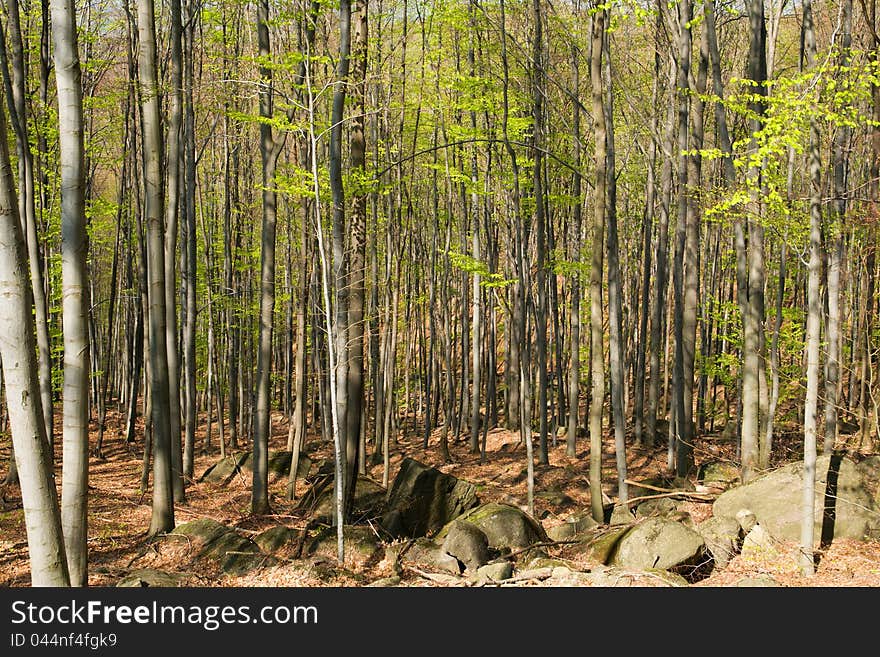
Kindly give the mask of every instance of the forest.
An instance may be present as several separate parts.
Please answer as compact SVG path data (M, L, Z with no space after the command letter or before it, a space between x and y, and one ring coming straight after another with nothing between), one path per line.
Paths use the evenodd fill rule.
M563 586L880 586L880 356L878 222L880 191L880 39L875 0L195 0L5 0L0 15L0 350L3 396L0 412L0 586Z

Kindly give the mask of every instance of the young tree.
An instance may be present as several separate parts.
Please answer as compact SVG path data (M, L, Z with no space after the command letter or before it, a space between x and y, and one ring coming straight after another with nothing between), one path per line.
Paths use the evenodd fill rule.
M86 262L88 243L86 231L82 88L74 0L51 0L52 28L57 89L61 174L63 325L64 330L63 455L61 514L71 585L84 587L88 582L87 552L88 524L87 516L89 433L89 385L88 284Z
M595 5L592 18L590 68L595 149L594 154L596 172L594 188L594 207L590 280L591 372L592 376L591 401L589 417L590 453L590 487L592 516L598 522L604 522L601 463L602 451L602 424L605 390L602 290L605 232L607 169L607 154L606 147L607 133L602 75L603 44L607 12L604 6Z
M150 380L152 423L153 482L152 516L149 531L150 536L171 530L175 527L172 473L171 404L169 393L168 345L166 341L165 268L165 246L163 216L164 202L162 171L162 137L157 74L157 55L154 8L151 0L137 0L138 43L138 69L143 145L144 204L147 238L149 325Z
M31 568L32 586L68 586L70 582L58 503L52 471L51 451L42 414L34 335L33 302L27 279L28 266L8 148L5 116L0 118L0 234L0 296L4 303L4 312L0 313L0 357L16 463L20 481Z

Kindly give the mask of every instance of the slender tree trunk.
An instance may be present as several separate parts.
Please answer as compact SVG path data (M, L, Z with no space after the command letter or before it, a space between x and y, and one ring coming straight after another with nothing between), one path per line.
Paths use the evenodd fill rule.
M183 449L183 478L191 481L194 475L194 451L198 409L197 400L196 373L197 369L196 352L197 302L196 296L197 258L196 233L196 165L195 120L193 91L195 34L198 15L192 0L186 3L186 27L184 37L186 44L184 63L184 120L183 131L185 222L185 266L183 270L186 306L184 334L185 431ZM207 390L210 397L210 386Z
M570 342L569 340L570 364L568 386L568 405L569 409L566 436L566 455L570 457L576 456L576 445L579 413L580 359L580 330L581 326L580 309L580 276L576 273L571 277ZM571 256L573 260L579 259L584 228L582 213L583 208L582 193L582 177L579 171L581 164L581 122L580 83L580 61L578 47L572 46L572 68L574 101L572 107L573 152L575 172L573 176L573 189L572 194L574 201L572 223L570 229Z
M89 358L87 277L86 260L88 245L86 230L82 89L77 37L76 14L73 0L51 0L53 42L58 100L61 174L62 250L62 275L64 342L63 433L63 459L61 517L71 586L86 586L88 582L87 552L88 525L87 518L89 423Z
M602 289L606 206L607 164L607 137L602 76L602 50L607 12L605 8L597 8L592 20L590 67L594 128L596 181L594 185L594 208L590 281L591 322L591 365L592 383L589 422L590 446L590 485L591 507L593 518L600 523L604 522L601 463L602 453L602 423L605 388L604 353L603 344Z
M170 20L171 24L171 88L165 164L167 183L165 198L164 265L166 323L165 324L169 386L169 409L171 445L172 484L175 503L185 501L181 439L180 368L177 341L177 286L176 257L180 210L182 157L183 63L181 0L171 0Z
M816 469L817 417L820 358L821 291L820 286L822 259L821 208L821 177L820 136L818 120L811 123L808 160L811 187L810 202L810 249L807 290L808 304L806 335L807 365L807 384L804 411L804 466L801 517L801 539L800 570L805 575L813 575L815 570L814 559L814 524ZM811 0L803 0L803 39L807 65L810 70L815 66L816 47Z
M163 233L162 141L158 91L155 22L153 4L150 0L137 0L137 11L139 39L138 64L142 124L145 198L144 212L147 225L147 243L149 280L148 295L149 300L151 377L152 447L154 468L152 517L149 532L151 536L172 530L175 524L174 517L172 474L171 408L166 323L165 239Z
M844 257L844 224L847 208L847 178L848 160L846 150L849 145L851 129L842 126L837 129L832 142L832 165L833 187L832 216L834 224L829 228L834 236L833 244L828 253L827 286L828 312L826 326L827 355L825 385L825 431L823 452L830 453L836 443L838 420L838 394L840 379L840 270ZM852 0L844 0L842 7L839 66L848 67L850 61L852 10Z
M11 51L12 77L5 73L4 77L8 80L6 95L17 146L20 192L18 196L19 214L27 246L36 329L41 407L48 440L53 443L54 427L51 361L51 344L49 335L48 310L43 269L43 260L40 250L35 204L33 160L27 126L27 61L21 29L20 9L18 0L10 0L7 4ZM1 49L4 56L6 52L4 35L0 34L3 45ZM43 17L44 24L48 24L48 13L44 10ZM8 70L8 65L4 65L4 71Z
M260 125L260 147L262 166L262 223L260 252L261 256L259 344L257 358L256 402L253 443L253 471L251 509L254 516L270 513L268 494L268 447L271 436L271 391L272 339L275 297L275 269L277 198L274 183L276 166L284 138L275 141L271 125L263 121ZM257 30L260 55L265 61L270 58L269 28L269 0L261 0L257 5ZM265 64L259 69L262 81L259 97L260 116L267 120L273 117L273 93L271 69Z
M359 460L364 457L359 448L362 426L362 416L365 404L364 368L366 235L367 193L360 191L352 195L351 219L348 228L350 243L348 317L349 349L349 362L347 370L347 382L346 477L346 518L353 505ZM350 148L350 162L352 173L356 176L364 176L366 147L365 138L365 117L368 22L368 0L355 0L353 13L356 18L351 59L353 70L351 84L354 113L351 123Z
M605 92L605 101L607 188L606 199L608 265L609 343L609 356L612 412L615 441L615 450L618 478L618 503L625 504L628 498L625 428L625 376L622 297L623 293L621 280L617 218L617 200L612 77L610 47L610 35L605 34L604 41L605 68L607 77Z
M0 314L0 355L16 464L19 475L30 562L32 586L68 586L70 581L60 514L52 472L51 454L41 407L32 310L32 293L26 281L28 267L9 155L5 117L0 116L0 232L0 294L4 301L4 312Z

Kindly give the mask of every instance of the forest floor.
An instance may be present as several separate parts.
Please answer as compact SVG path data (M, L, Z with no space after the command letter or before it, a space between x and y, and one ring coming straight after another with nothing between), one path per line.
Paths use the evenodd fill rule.
M239 576L227 575L201 561L193 563L183 550L167 549L168 537L147 540L151 511L151 492L139 493L142 462L141 447L131 452L125 443L121 418L109 411L103 459L91 457L89 483L89 586L112 586L135 568L158 568L186 574L188 586L361 586L392 574L386 560L322 572L284 562ZM467 440L450 441L451 463L441 463L436 432L426 451L419 436L403 432L392 446L389 477L391 483L405 455L478 485L480 502L498 501L526 505L525 451L517 433L495 428L487 433L487 462L481 465L479 454L469 454ZM797 573L795 545L782 544L774 561L746 562L739 554L724 569L717 569L695 586L731 587L744 577L769 575L784 587L880 587L880 541L836 540L820 554L816 575L807 579ZM195 481L188 485L186 502L175 507L177 525L200 518L211 518L250 535L279 524L302 529L309 521L285 496L286 478L270 486L271 515L255 517L250 514L250 477L248 472L236 476L227 486ZM576 458L566 457L564 439L549 447L549 466L535 466L535 512L546 528L559 523L573 513L589 508L588 441L579 437ZM3 490L0 509L0 587L29 586L30 578L22 503L17 485ZM660 444L651 450L628 447L628 478L639 481L665 471L666 447ZM696 443L696 461L734 459L734 444L717 433L701 436ZM779 432L774 447L774 467L800 458L798 428ZM604 492L611 498L616 497L616 475L612 436L608 436L603 450ZM288 430L286 420L275 415L270 449L285 450ZM310 435L305 449L313 461L332 457L332 447ZM436 586L445 584L406 569L401 576L400 586ZM196 479L220 458L215 448L213 455L199 454L204 435L197 436ZM689 501L683 505L697 523L711 515L711 502ZM9 437L0 438L0 463L6 465L10 452ZM368 468L368 477L382 482L382 463ZM60 464L60 414L56 420L56 464ZM566 558L562 546L546 548L550 556ZM298 480L297 498L306 492L306 483ZM642 584L652 586L650 577Z

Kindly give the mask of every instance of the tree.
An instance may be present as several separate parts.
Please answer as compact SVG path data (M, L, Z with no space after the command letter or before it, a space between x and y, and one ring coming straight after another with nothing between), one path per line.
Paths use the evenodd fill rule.
M0 122L0 209L0 294L4 300L4 312L0 314L0 355L16 463L20 481L31 566L31 581L33 586L68 586L70 582L58 503L54 482L50 447L42 414L32 311L33 301L26 279L28 269L8 148L5 115Z
M63 323L64 327L63 456L61 515L71 585L84 587L88 582L87 550L88 530L89 385L88 288L86 261L88 247L85 212L85 185L82 89L74 1L70 0L51 0L52 28L58 101L61 174Z
M602 422L605 390L604 369L602 290L605 232L607 171L606 166L607 152L606 148L607 134L602 74L602 55L607 9L596 5L592 17L590 66L595 145L594 150L595 167L594 202L592 229L592 249L590 279L590 353L592 382L589 418L590 452L590 487L592 516L598 522L604 522L604 511L601 486Z
M820 357L821 290L820 283L822 261L821 174L820 139L818 121L812 120L810 126L808 161L810 182L809 223L809 254L807 292L808 307L806 332L807 368L807 386L804 407L804 456L803 495L801 513L801 541L800 566L802 574L813 575L815 567L813 553L816 468L816 439ZM811 0L803 0L803 41L807 67L811 69L816 65L816 45Z
M166 326L165 244L163 219L164 201L162 174L162 141L157 74L157 64L154 10L151 0L137 0L138 33L138 75L141 110L144 187L144 211L147 235L149 326L149 352L152 378L150 383L152 418L153 487L152 514L149 534L154 535L172 530L174 526L174 501L172 475L171 407Z

